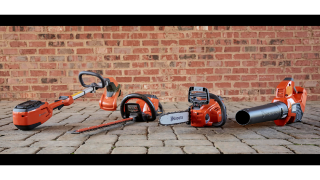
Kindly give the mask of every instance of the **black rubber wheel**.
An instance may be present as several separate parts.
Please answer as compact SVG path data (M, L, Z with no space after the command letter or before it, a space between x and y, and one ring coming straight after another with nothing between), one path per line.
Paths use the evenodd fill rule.
M121 102L120 109L121 115L124 119L125 117L126 119L124 110L125 104L126 102L131 99L136 98L140 99L146 102L149 107L150 110L152 115L148 121L154 121L156 119L157 113L153 104L150 99L145 96L141 94L135 93L131 94L130 94L126 96L125 96Z
M221 111L222 117L221 121L217 123L213 123L212 126L216 127L220 127L224 125L226 123L227 119L227 114L226 107L220 98L220 97L213 94L209 93L210 99L214 99L219 104Z

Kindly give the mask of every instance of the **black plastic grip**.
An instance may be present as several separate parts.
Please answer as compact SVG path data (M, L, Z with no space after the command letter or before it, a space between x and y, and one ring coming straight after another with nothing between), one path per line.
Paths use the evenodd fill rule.
M83 81L82 76L85 75L89 75L94 76L99 78L102 84L102 86L98 86L98 85L94 83L94 87L100 88L104 88L106 85L106 80L100 75L96 73L88 71L82 71L81 73L80 71L78 78L79 76L79 80L82 86L85 87L93 87L92 83L91 85L86 85Z

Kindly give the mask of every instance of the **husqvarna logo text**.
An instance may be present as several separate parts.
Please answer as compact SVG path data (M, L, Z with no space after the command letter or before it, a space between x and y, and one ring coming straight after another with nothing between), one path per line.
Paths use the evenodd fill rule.
M179 116L181 117L171 117L171 121L183 119L183 116Z

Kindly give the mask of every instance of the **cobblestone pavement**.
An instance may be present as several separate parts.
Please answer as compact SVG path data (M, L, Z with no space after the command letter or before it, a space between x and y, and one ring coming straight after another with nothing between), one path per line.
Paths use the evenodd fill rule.
M85 133L79 134L70 134L70 131L113 121L121 118L119 109L113 112L100 110L97 102L77 102L60 110L55 110L53 117L43 124L30 131L22 131L17 129L12 122L12 111L13 107L22 101L0 101L0 154L320 154L320 102L308 101L306 107L302 122L289 124L282 127L276 126L273 121L244 126L240 126L235 120L235 113L241 109L266 104L266 102L226 102L228 117L227 123L221 128L208 127L202 128L197 128L184 124L168 126L161 126L158 122L158 118L153 122L131 122L124 126L119 125ZM166 113L173 111L186 110L190 104L186 102L164 102L162 104Z

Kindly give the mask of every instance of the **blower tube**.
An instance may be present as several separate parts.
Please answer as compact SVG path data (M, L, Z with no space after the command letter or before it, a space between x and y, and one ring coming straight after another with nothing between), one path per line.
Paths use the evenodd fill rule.
M288 108L286 104L282 102L278 101L277 102L271 103L256 107L243 109L237 112L236 115L236 121L241 125L247 125L262 122L271 121L279 119L282 119L286 117L288 113Z

